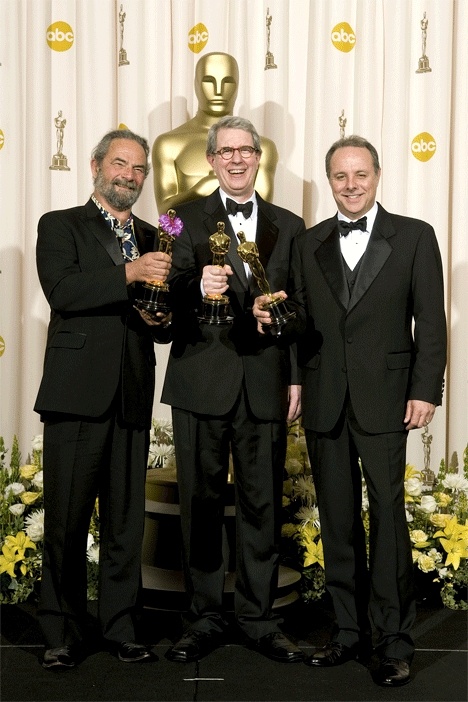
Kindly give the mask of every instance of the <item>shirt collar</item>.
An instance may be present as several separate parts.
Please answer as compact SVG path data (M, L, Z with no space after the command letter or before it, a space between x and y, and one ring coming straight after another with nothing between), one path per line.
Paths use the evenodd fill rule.
M107 210L104 207L96 198L92 193L91 198L92 200L97 207L107 223L110 227L113 232L116 229L122 230L124 231L132 228L133 224L133 214L130 214L130 216L122 226L118 219Z

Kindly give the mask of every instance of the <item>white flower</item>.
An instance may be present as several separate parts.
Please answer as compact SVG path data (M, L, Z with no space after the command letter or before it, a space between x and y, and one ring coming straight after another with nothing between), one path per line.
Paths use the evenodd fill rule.
M468 492L468 480L461 475L457 474L447 474L442 483L442 485L447 488L453 490L458 490Z
M87 551L89 550L94 543L95 541L94 536L90 533L88 531L87 544Z
M25 488L23 484L18 482L13 482L6 486L4 494L5 499L7 499L12 495L17 496L24 492Z
M431 548L427 553L427 555L431 557L434 561L436 563L440 563L443 559L443 555L435 548Z
M39 452L43 450L43 436L44 435L40 434L33 437L31 445L33 450L35 451L39 451Z
M417 562L420 570L427 573L436 569L435 561L429 556L425 554L421 554L418 558Z
M296 481L293 486L292 495L294 498L299 497L306 503L309 504L315 500L315 488L311 476L301 475L297 477Z
M36 543L42 540L44 536L44 509L37 509L25 518L26 532L32 541Z
M409 523L413 522L414 520L413 515L406 509L405 508L406 517L406 521Z
M318 508L314 505L309 506L303 505L294 516L301 522L301 526L305 526L311 522L316 528L320 528L320 524Z
M437 507L437 503L435 499L432 495L425 495L421 497L420 505L418 507L419 510L426 514L430 514L436 511Z
M24 512L26 505L22 503L16 503L18 504L14 504L9 507L9 511L15 516L20 516Z
M291 458L286 460L285 466L286 472L290 475L296 475L302 473L302 465L299 459Z
M99 562L99 545L95 543L93 538L93 540L92 544L88 547L87 552L87 557L88 561L98 564ZM89 539L88 542L89 544Z
M422 485L421 481L417 478L413 478L406 480L404 484L406 492L411 496L419 496L422 491Z
M175 451L174 446L166 444L154 444L150 446L149 457L149 465L154 466L158 466L160 467L166 464L166 462L169 457L174 455Z
M34 476L32 480L32 484L39 490L43 490L43 472L42 470L37 472Z

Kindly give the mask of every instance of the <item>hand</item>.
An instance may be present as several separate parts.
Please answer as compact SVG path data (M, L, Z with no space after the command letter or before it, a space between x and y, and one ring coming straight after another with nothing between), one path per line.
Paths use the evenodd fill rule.
M407 403L404 421L407 430L411 430L417 428L422 428L430 423L434 415L436 407L434 404L423 401L415 400L409 400Z
M230 266L226 264L223 267L219 266L208 265L203 268L202 281L203 289L206 295L222 294L229 288L228 281L228 276L232 275L233 272Z
M171 323L172 315L171 311L165 315L162 312L152 313L134 306L134 307L140 315L143 320L150 326L167 326Z
M126 279L127 285L136 282L150 282L156 280L165 282L171 267L171 256L165 253L159 252L148 252L131 262L125 263Z
M266 333L262 325L271 325L272 321L270 313L268 310L268 304L272 297L280 297L284 300L287 299L287 295L284 291L274 292L271 296L265 295L256 296L252 310L253 314L257 321L257 329L260 334L264 334Z
M295 420L300 416L301 412L301 385L289 385L289 406L287 418L287 422L291 422Z

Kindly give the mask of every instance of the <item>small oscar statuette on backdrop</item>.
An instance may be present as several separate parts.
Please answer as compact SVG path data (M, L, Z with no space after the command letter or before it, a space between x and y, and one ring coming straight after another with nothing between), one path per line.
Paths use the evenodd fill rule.
M70 169L67 163L67 157L63 153L63 147L64 129L66 125L66 119L63 119L62 115L62 111L59 111L57 116L54 121L56 129L57 145L57 153L52 158L52 162L48 169L55 170L60 170L69 171Z
M153 280L143 284L143 298L136 300L136 307L152 314L160 312L166 314L170 311L169 294L169 286L164 282L157 280ZM170 254L172 251L172 245L175 239L182 232L183 226L182 220L176 216L175 210L169 209L166 215L159 216L159 244L158 251L164 253Z
M340 139L346 138L345 137L345 131L347 120L345 116L345 112L344 109L343 109L338 119L339 123L340 131Z
M228 324L232 322L233 317L228 315L229 307L229 297L223 294L208 294L204 296L202 304L202 314L199 318L200 322L219 325L222 324ZM228 251L230 243L230 237L225 232L225 226L224 222L217 222L217 232L213 234L209 237L209 244L213 256L211 265L223 267L225 264L225 256Z
M270 49L270 32L272 17L269 13L269 8L267 8L266 20L267 36L267 50L265 58L265 63L264 70L272 69L276 69L277 67L274 60L274 56Z
M123 46L124 26L126 14L123 10L123 5L120 5L119 17L120 31L120 42L119 59L118 66L129 65L129 62L127 58L127 53Z
M243 262L248 264L252 274L255 279L262 294L269 297L265 307L270 313L272 320L271 324L267 325L263 325L264 331L269 331L276 336L280 336L284 324L295 316L295 312L288 310L287 303L282 297L271 293L270 287L266 279L265 271L262 264L259 259L259 254L257 246L255 242L246 241L245 236L243 232L239 232L238 236L241 243L237 248L239 255Z
M431 470L430 465L430 456L431 450L430 445L432 441L432 436L428 430L428 426L426 425L423 430L422 434L421 439L423 443L424 455L424 468L421 472L421 476L423 485L423 489L431 489L435 482L435 473Z
M421 24L422 38L422 55L419 59L418 64L418 68L415 73L422 73L431 72L432 70L429 65L429 59L426 54L427 29L428 25L428 22L425 11L424 14L420 24Z

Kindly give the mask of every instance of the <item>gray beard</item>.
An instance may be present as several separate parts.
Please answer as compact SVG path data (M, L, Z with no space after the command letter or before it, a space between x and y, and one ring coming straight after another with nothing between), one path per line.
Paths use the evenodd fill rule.
M107 201L114 209L120 212L130 209L138 199L143 187L138 188L135 184L129 182L124 179L116 179L112 182L107 181L100 170L99 170L94 181L95 188ZM123 184L135 189L121 192L114 189L114 184Z

